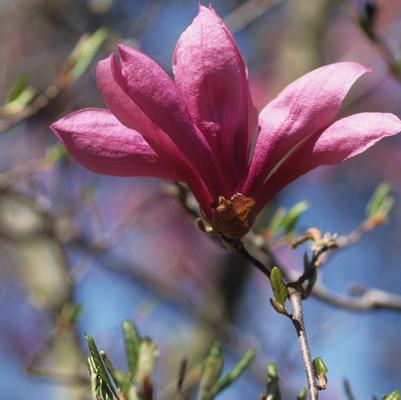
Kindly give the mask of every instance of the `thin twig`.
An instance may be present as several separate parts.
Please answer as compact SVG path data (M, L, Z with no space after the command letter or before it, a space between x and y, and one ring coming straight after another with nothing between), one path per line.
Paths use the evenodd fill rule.
M389 310L401 312L401 296L393 294L377 289L363 289L363 294L358 297L352 297L348 295L343 295L332 292L325 288L325 286L319 283L314 286L312 292L312 296L330 305L341 308L353 311Z
M238 7L233 11L225 18L225 22L230 28L231 32L237 32L241 30L251 23L259 17L281 4L285 0L249 0Z
M319 391L316 380L311 356L308 342L303 318L302 302L301 298L301 294L296 290L290 289L289 294L289 299L292 305L293 309L292 321L297 333L299 347L305 370L307 379L308 385L309 396L310 400L317 400Z
M19 182L28 178L36 174L44 171L48 168L50 164L46 158L40 158L38 159L33 159L28 161L0 174L0 187L2 190L7 189L13 186Z
M318 391L319 391L315 376L314 370L305 328L302 309L302 293L297 288L289 287L289 299L292 305L293 310L293 314L288 313L284 314L290 318L296 330L300 351L306 374L308 385L310 400L318 400ZM239 242L236 247L237 253L243 256L270 279L270 268L266 267L263 263L254 257L249 253L241 242Z
M389 310L399 312L401 311L401 297L387 292L375 289L365 289L363 296L355 297L330 292L323 284L318 281L314 286L310 294L313 297L327 304L335 307L358 312L377 310ZM281 266L270 251L261 244L257 244L257 237L249 235L243 239L242 248L237 249L237 253L248 260L261 271L264 275L269 276L270 269L275 265ZM337 244L339 248L343 248L353 244L360 239L362 235L374 228L370 225L364 222L348 235L343 235L337 238ZM188 199L188 189L181 187L180 197L175 192L173 197L177 198L185 210L192 216L196 218L200 217L198 209L193 207ZM295 272L288 271L284 268L279 268L287 282L296 281L298 278ZM321 257L324 253L321 248L318 252L318 257L314 257L312 261L326 262L328 258L322 260Z
M239 242L237 246L235 248L236 254L238 254L242 256L246 259L260 271L268 278L270 279L270 275L271 269L270 267L267 267L261 262L250 254L245 247L242 242Z
M396 79L401 84L401 73L399 61L392 51L389 46L386 42L377 32L375 28L375 24L379 10L377 5L374 5L374 9L371 10L371 14L367 19L367 15L360 14L357 9L350 10L355 22L360 28L362 32L365 36L377 50L387 64L388 70L392 77Z

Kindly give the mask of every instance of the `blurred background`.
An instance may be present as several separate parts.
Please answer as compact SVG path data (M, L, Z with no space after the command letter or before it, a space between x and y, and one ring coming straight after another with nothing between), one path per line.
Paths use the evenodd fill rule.
M64 155L48 126L58 118L78 108L103 106L95 81L95 61L109 55L120 41L139 48L171 72L171 57L177 39L197 14L197 0L0 0L0 88L2 107L0 123L0 399L89 399L89 391L85 360L85 333L94 336L99 347L107 352L117 367L125 368L121 324L127 317L134 320L142 333L150 336L158 343L160 355L155 376L158 398L170 398L181 359L187 356L190 367L204 357L215 338L223 344L229 367L251 346L259 351L255 362L242 379L220 397L224 399L256 399L265 388L267 362L277 363L284 399L293 398L306 383L293 328L287 319L273 311L268 301L272 294L264 276L202 233L180 204L170 194L164 181L143 178L121 179L94 175ZM213 5L233 31L248 65L253 98L259 110L293 79L318 66L342 60L357 61L374 69L354 86L343 107L342 115L365 111L393 112L401 118L401 75L388 67L393 60L357 26L356 18L366 17L365 1L308 0L214 0ZM401 138L386 139L359 157L336 167L320 168L290 185L271 204L269 210L306 200L309 204L296 229L300 235L311 227L342 234L352 231L364 219L364 208L376 186L384 180L392 185L396 202L389 224L364 236L357 244L337 253L320 273L325 285L335 293L346 293L351 286L373 287L401 295ZM400 389L401 363L401 313L390 311L353 312L337 308L312 298L304 306L313 355L322 357L329 368L329 385L321 399L344 399L343 380L348 378L358 400ZM395 60L401 58L401 0L378 1L374 27ZM275 252L282 265L290 269L301 268L303 249L295 251L283 245ZM82 35L96 32L88 42L82 46Z

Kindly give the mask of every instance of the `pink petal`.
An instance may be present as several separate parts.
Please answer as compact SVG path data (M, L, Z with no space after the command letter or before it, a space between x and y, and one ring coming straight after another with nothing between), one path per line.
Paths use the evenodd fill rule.
M190 160L186 158L167 134L151 120L123 90L117 82L113 71L118 73L120 67L114 55L112 55L106 59L99 62L97 68L97 83L100 91L105 102L115 116L125 125L130 128L137 130L157 153L161 157L163 161L177 171L183 179L191 188L202 205L202 208L209 208L215 194L209 194L202 200L204 190L202 180L198 173L194 168Z
M360 113L338 120L322 132L311 137L288 158L264 185L259 191L257 195L257 207L259 212L269 200L287 184L314 168L321 165L330 165L339 163L357 155L366 150L384 137L391 136L401 132L401 121L394 114L376 113Z
M204 139L194 126L181 94L175 84L165 72L152 60L145 55L134 49L120 45L119 50L121 61L121 65L117 63L112 64L114 78L121 88L147 117L168 136L180 151L191 163L214 195L219 195L224 188L225 183L212 152ZM139 131L144 134L146 139L150 138L150 133Z
M173 69L176 82L184 96L186 103L195 123L207 140L232 183L248 168L250 136L251 132L248 128L248 101L250 97L245 65L234 39L222 21L211 8L200 6L199 13L192 23L180 37L175 50L173 60Z
M278 96L263 109L260 115L259 122L261 129L256 145L247 181L244 190L252 195L274 172L287 157L310 136L326 128L332 121L340 109L343 100L353 83L363 74L369 70L365 67L357 63L347 62L334 63L314 70L298 79L285 88Z
M119 70L116 66L118 62L113 54L106 59L99 62L97 66L97 84L100 91L105 102L112 112L120 121L124 125L139 132L164 161L178 170L187 170L192 168L189 161L185 159L180 151L167 134L150 120L130 97L123 91L113 75L113 69Z
M52 124L51 128L73 157L85 167L100 174L116 176L150 176L177 180L181 180L177 173L164 163L138 132L128 128L121 124L109 110L90 108L75 112L64 117Z

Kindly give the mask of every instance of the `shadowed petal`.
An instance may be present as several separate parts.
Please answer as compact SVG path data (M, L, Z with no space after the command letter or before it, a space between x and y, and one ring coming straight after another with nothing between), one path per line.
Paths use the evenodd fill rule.
M401 132L401 121L394 114L376 113L360 113L338 120L322 132L311 137L289 157L264 185L259 191L257 195L257 211L260 211L271 198L285 186L294 180L317 166L337 164L361 153L386 136L391 136Z
M234 39L222 21L211 8L200 6L199 13L192 23L180 37L175 50L173 60L173 69L177 85L184 96L185 101L195 123L208 141L220 164L233 182L244 173L247 168L249 159L249 145L251 132L248 128L248 106L249 90L245 65Z
M247 181L245 185L245 192L252 194L266 181L270 179L275 170L309 137L329 126L341 107L341 103L355 80L369 70L365 67L357 63L347 62L342 62L325 66L312 71L293 82L262 110L259 120L261 131L258 137Z
M122 64L112 63L113 75L120 87L146 116L158 127L167 134L184 156L189 160L213 194L217 195L225 185L220 170L217 165L215 158L207 143L195 127L181 94L175 84L159 65L139 51L126 46L120 45L119 50ZM148 138L148 133L143 134Z
M137 131L127 128L118 121L109 110L90 108L78 111L66 116L52 124L51 128L73 157L85 167L100 174L116 176L150 176L177 180L181 180L177 173L165 164Z
M128 95L123 91L113 75L113 70L118 71L117 62L114 54L99 62L97 66L97 84L100 91L105 102L115 116L127 127L138 131L165 162L172 166L178 170L187 170L191 168L189 160L185 159L181 152L166 133L151 121Z
M204 204L208 204L206 208L210 208L210 204L214 193L210 193L205 200L201 200L204 185L201 178L189 159L186 158L167 134L144 114L144 113L138 106L123 90L117 82L113 72L118 73L120 68L114 54L99 62L97 66L97 83L100 91L105 102L115 116L125 125L130 128L137 130L157 153L165 163L178 172L183 179L191 188L200 202Z

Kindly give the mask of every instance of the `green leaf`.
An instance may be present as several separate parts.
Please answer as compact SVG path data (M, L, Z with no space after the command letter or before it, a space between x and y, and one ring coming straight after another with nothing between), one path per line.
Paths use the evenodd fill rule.
M223 367L224 363L224 359L221 345L215 341L210 349L209 354L205 362L202 375L201 380L199 387L199 400L209 400L213 399L211 392L213 387L216 383L220 377Z
M267 396L266 400L281 400L281 395L279 387L279 379L276 365L274 363L270 363L269 365L268 363L267 376Z
M150 377L156 365L156 360L158 356L157 345L149 338L146 337L140 341L139 347L138 360L136 370L135 379L138 383L142 384L144 380Z
M287 234L293 230L303 212L304 212L308 209L309 205L306 201L304 201L296 204L287 212L282 220L280 225L280 229L284 230Z
M302 388L297 398L297 400L306 400L307 398L307 390L306 388Z
M254 359L256 355L256 350L250 348L245 354L237 364L226 374L220 379L216 383L211 390L211 394L212 398L218 395L222 391L235 382L246 369L247 369Z
M315 374L318 380L318 383L321 389L325 389L327 386L327 374L328 370L322 359L318 357L313 360L313 365Z
M14 84L10 89L7 94L7 103L10 103L17 99L28 87L30 83L30 76L26 73L22 73L18 78Z
M279 233L280 227L281 222L284 217L286 212L285 208L280 207L275 211L271 220L268 227L268 231L269 231L271 236L273 237L277 235Z
M133 396L129 393L136 389L131 385L131 381L130 378L126 372L119 370L115 370L114 372L114 376L118 383L119 391L123 393L124 395L124 399L131 399Z
M139 355L139 348L141 339L137 329L133 322L129 320L123 321L123 332L125 347L126 356L129 370L134 378L137 370L138 359Z
M52 164L57 162L64 158L68 155L68 153L64 145L60 142L48 148L45 156L46 160L47 160L52 163Z
M82 36L73 50L71 54L69 59L73 66L73 67L70 73L72 80L76 80L83 75L91 63L97 52L100 47L108 36L110 34L106 28L100 28L92 34L88 35L88 34Z
M110 389L108 385L104 382L99 374L97 369L96 364L92 356L88 356L87 360L87 364L90 375L90 381L92 400L113 400L113 394Z
M92 336L86 336L87 343L89 348L90 354L92 358L94 367L95 367L97 373L102 381L107 384L110 390L117 399L118 397L117 393L113 385L107 372L102 358L98 350L94 340Z
M275 299L280 305L284 307L288 294L288 289L284 283L283 281L281 272L279 268L275 266L271 271L270 280L273 293Z
M380 216L386 217L390 211L394 203L394 199L390 194L391 186L387 183L381 183L377 188L373 194L366 208L366 214L368 218L372 218Z
M284 208L278 208L274 214L269 225L268 230L272 237L278 235L280 231L285 232L283 233L288 234L293 231L299 219L302 214L309 206L307 202L303 201L296 204L288 211Z
M25 109L27 105L31 102L35 95L36 91L33 87L29 86L23 90L18 95L18 96L11 101L7 102L1 109L2 113L6 115L12 115L20 112Z
M313 360L313 362L314 370L316 375L318 376L322 374L326 374L328 371L328 370L322 359L319 357L318 357Z
M393 391L390 395L386 396L382 396L382 400L401 400L401 396L399 392L397 391Z
M107 355L104 351L99 351L99 353L102 359L104 365L107 371L110 375L116 387L118 387L118 382L115 376L115 370L113 366L111 361Z

